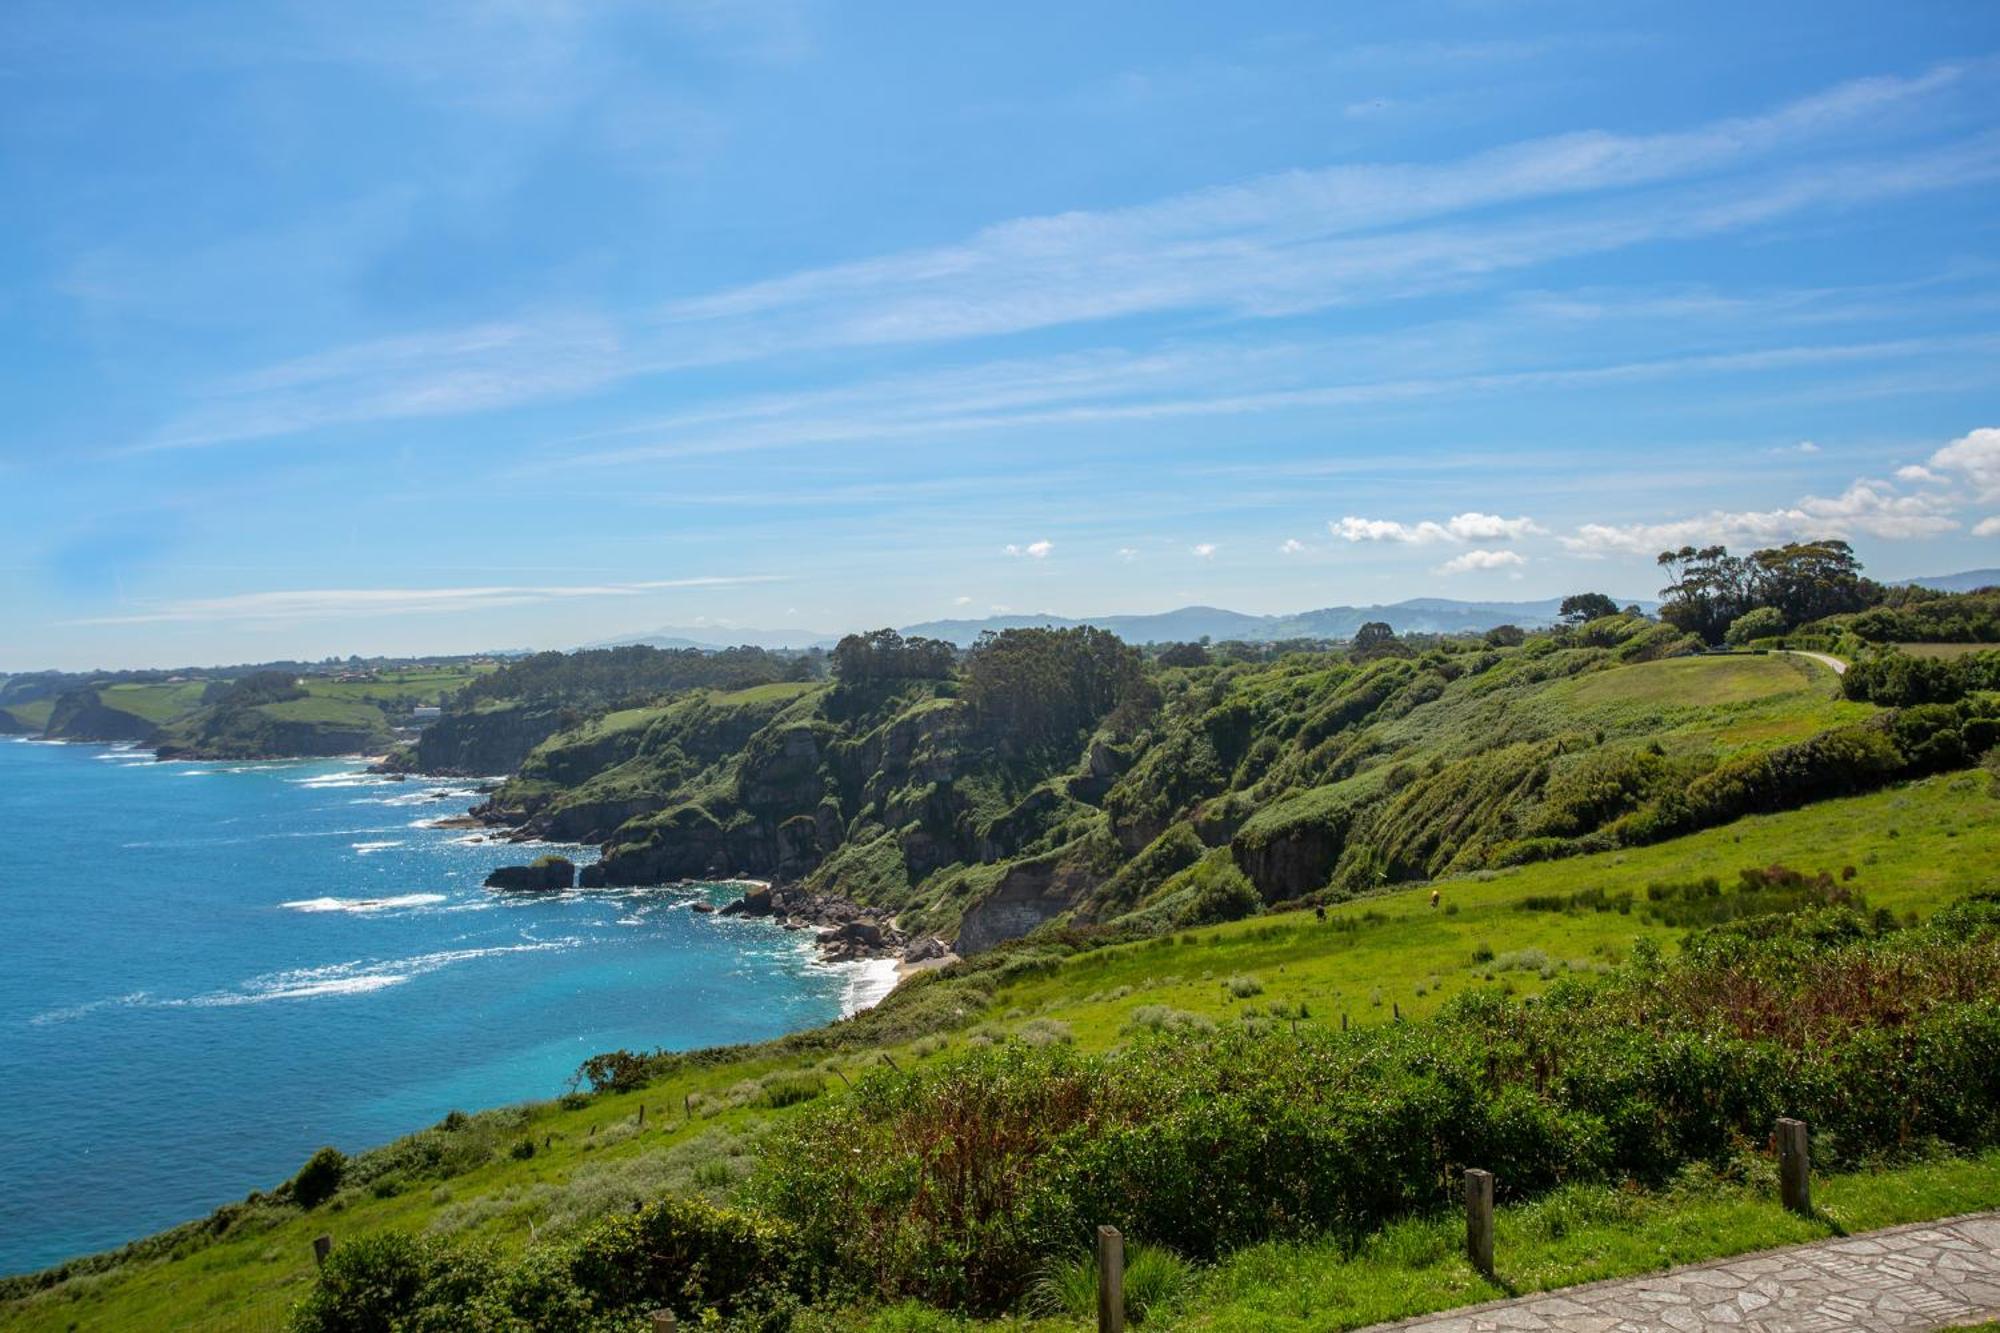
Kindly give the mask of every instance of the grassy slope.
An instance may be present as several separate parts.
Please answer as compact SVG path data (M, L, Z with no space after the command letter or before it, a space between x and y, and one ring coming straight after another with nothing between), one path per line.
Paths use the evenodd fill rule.
M1278 1003L1308 1005L1311 1023L1384 1022L1398 1005L1406 1016L1428 1013L1444 995L1486 982L1472 955L1483 944L1517 965L1495 977L1529 993L1545 984L1532 950L1584 966L1620 955L1641 932L1670 943L1680 933L1620 914L1526 912L1513 906L1524 896L1588 888L1644 892L1645 885L1783 861L1810 870L1855 865L1869 904L1922 912L1991 881L2000 857L2000 812L1984 774L1960 773L1782 815L1753 818L1671 843L1451 881L1441 891L1456 913L1429 907L1429 889L1396 892L1334 908L1325 927L1306 914L1258 918L1189 935L1079 955L1049 973L1009 983L945 1039L894 1047L899 1063L932 1057L981 1029L997 1034L1039 1019L1063 1023L1085 1048L1115 1045L1135 1006L1160 1003L1227 1022ZM385 1199L356 1195L264 1230L234 1235L175 1260L81 1281L0 1316L7 1327L274 1328L310 1277L311 1236L446 1225L509 1247L526 1241L528 1230L625 1180L646 1186L721 1189L739 1171L734 1154L779 1112L756 1108L753 1080L799 1066L797 1058L761 1055L683 1074L640 1092L599 1098L572 1112L548 1103L525 1110L505 1138L555 1139L527 1162L499 1155L469 1173ZM1650 1222L1664 1241L1621 1240L1616 1225L1583 1228L1602 1251L1552 1248L1545 1262L1504 1270L1520 1283L1622 1271L1616 1265L1701 1254L1708 1224L1662 1214ZM1275 1294L1256 1281L1254 1252L1216 1271L1202 1327L1252 1329ZM1854 1213L1851 1226L1902 1219L1889 1205L1899 1197L1920 1216L1967 1186L1956 1174L1929 1191L1885 1186L1890 1202ZM1747 1205L1746 1221L1715 1224L1718 1245L1757 1245L1782 1240L1761 1205ZM1483 1299L1446 1273L1420 1283L1390 1275L1376 1285L1418 1299ZM1354 1277L1330 1251L1314 1258L1317 1300L1329 1300ZM1232 976L1256 976L1264 990L1253 999L1236 1000L1222 983ZM849 1070L879 1057L863 1049L833 1058ZM705 1098L691 1123L674 1114L689 1094ZM768 929L761 925L717 921L716 930ZM1330 1304L1312 1327L1340 1325ZM634 1124L641 1103L652 1109L645 1129ZM1503 1253L1520 1243L1502 1228Z
M308 695L307 697L257 705L255 711L275 720L287 722L303 722L338 727L382 731L386 725L382 712L375 705L356 699Z
M51 698L44 698L21 704L11 705L7 709L16 719L37 731L45 729L53 712L55 700Z
M109 708L138 716L158 726L199 706L206 682L192 681L169 684L115 684L98 689L100 703Z
M429 671L412 670L384 672L374 681L347 682L309 677L304 680L303 685L311 695L335 699L381 701L396 700L419 704L439 704L444 696L453 693L489 670L447 668Z

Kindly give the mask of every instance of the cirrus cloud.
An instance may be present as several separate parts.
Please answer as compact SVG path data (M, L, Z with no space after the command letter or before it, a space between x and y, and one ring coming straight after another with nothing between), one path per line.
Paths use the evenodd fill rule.
M1053 550L1053 541L1042 539L1024 545L1011 543L1003 547L1003 554L1013 558L1025 557L1038 560L1046 558Z

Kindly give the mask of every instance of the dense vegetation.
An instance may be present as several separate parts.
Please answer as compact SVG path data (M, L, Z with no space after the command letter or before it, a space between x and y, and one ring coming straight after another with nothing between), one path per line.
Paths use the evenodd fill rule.
M656 1307L741 1317L747 1326L786 1327L802 1303L915 1297L949 1309L1004 1310L1023 1298L1052 1258L1080 1251L1103 1221L1198 1262L1270 1240L1331 1234L1354 1244L1392 1219L1447 1205L1451 1185L1469 1164L1493 1169L1516 1199L1591 1180L1662 1186L1694 1162L1720 1169L1753 1154L1777 1114L1802 1114L1817 1130L1821 1164L1854 1167L1886 1154L1985 1147L2000 1134L2000 900L1962 902L1916 930L1837 908L1755 918L1695 933L1676 957L1645 948L1605 977L1564 979L1531 1003L1488 992L1464 995L1427 1022L1342 1031L1288 1026L1294 1007L1217 1029L1136 1020L1129 1045L1098 1055L1078 1054L1059 1038L971 1051L920 1070L875 1069L840 1099L805 1090L806 1107L768 1144L736 1210L670 1197L503 1262L489 1251L386 1237L347 1247L294 1317L298 1330L366 1328L390 1313L437 1328L610 1329Z
M453 698L454 707L473 708L496 701L558 703L582 710L603 709L692 688L737 689L800 677L801 659L786 659L753 646L714 651L627 646L565 653L549 651L520 658L470 683Z
M1698 658L1699 641L1672 626L1621 612L1542 633L1412 643L1385 631L1353 648L1242 662L1195 644L1144 655L1097 630L1015 630L987 637L950 665L941 646L884 632L848 639L833 653L834 681L688 693L579 720L539 741L490 807L539 835L603 843L590 883L644 884L723 874L786 877L903 914L906 926L957 936L961 951L983 948L1052 920L1158 928L1233 919L1272 903L1335 901L1379 886L1654 842L1757 812L1779 810L1973 762L1995 743L1999 711L1977 656L1910 669L1959 682L1943 692L1879 685L1871 658L1856 666L1841 703L1822 668L1793 657ZM1602 608L1580 596L1575 614Z

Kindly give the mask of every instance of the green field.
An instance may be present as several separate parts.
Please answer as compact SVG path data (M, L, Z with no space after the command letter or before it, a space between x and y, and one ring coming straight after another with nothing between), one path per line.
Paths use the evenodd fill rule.
M103 705L109 708L138 716L156 725L163 725L171 719L199 707L207 682L187 681L172 683L148 684L115 683L98 689L98 696Z
M6 710L20 722L37 731L45 729L53 712L55 700L44 698L21 704L11 705Z
M1748 819L1671 843L1444 881L1436 908L1427 888L1389 892L1331 908L1325 924L1306 912L1260 918L1072 956L1051 967L1005 981L931 1034L896 996L872 1013L832 1029L821 1049L803 1056L770 1046L715 1065L690 1067L639 1092L597 1096L573 1110L548 1103L479 1115L463 1133L480 1146L468 1171L383 1196L352 1189L313 1214L272 1208L213 1242L188 1240L173 1259L149 1259L68 1283L3 1312L6 1327L274 1329L311 1279L310 1238L324 1229L340 1239L387 1228L483 1238L509 1251L576 1220L671 1190L727 1198L748 1172L761 1136L792 1111L771 1108L763 1090L791 1078L853 1076L890 1054L904 1068L1032 1027L1094 1050L1121 1044L1140 1005L1167 1007L1221 1025L1305 1007L1307 1024L1380 1023L1431 1013L1446 996L1480 985L1533 994L1567 971L1594 969L1624 956L1642 935L1671 948L1682 932L1632 910L1522 910L1523 900L1595 889L1644 895L1647 885L1780 863L1839 874L1849 864L1869 906L1924 914L1967 891L1992 884L2000 856L2000 808L1986 774L1960 772L1785 814ZM1184 1322L1159 1326L1210 1329L1333 1328L1495 1295L1453 1259L1449 1221L1417 1219L1380 1233L1356 1254L1311 1245L1259 1246L1194 1275ZM1604 1190L1558 1194L1503 1214L1501 1276L1524 1290L1825 1233L1825 1224L1792 1222L1752 1190L1695 1181L1678 1194L1625 1198ZM1826 1184L1827 1218L1852 1228L1990 1203L2000 1163L1991 1158ZM935 1315L880 1316L879 1329L946 1327ZM525 1161L504 1152L522 1140L544 1145ZM719 930L769 929L718 920Z
M1988 643L1902 643L1895 646L1904 652L1914 656L1947 659L1960 657L1976 653L1994 651L1999 645Z
M375 705L361 700L310 695L307 697L257 705L255 711L277 721L309 723L374 730L383 726L382 712Z
M417 705L435 705L491 669L445 668L434 670L383 671L370 681L339 681L324 677L309 676L302 678L301 685L312 695L325 698Z

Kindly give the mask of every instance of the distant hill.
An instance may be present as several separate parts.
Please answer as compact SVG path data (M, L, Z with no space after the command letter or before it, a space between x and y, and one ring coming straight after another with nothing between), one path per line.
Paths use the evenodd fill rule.
M1030 627L1067 627L1088 624L1107 630L1132 643L1178 642L1202 639L1260 642L1293 638L1347 639L1364 623L1381 620L1400 633L1479 632L1504 623L1533 628L1554 624L1559 614L1560 599L1513 602L1472 602L1438 598L1418 598L1387 605L1339 606L1291 614L1259 616L1214 607L1194 606L1152 615L1110 615L1077 619L1046 614L996 616L978 619L930 621L904 627L903 634L946 639L962 646L972 643L982 631ZM1649 612L1657 608L1656 602L1642 600L1637 604Z
M1985 568L1943 575L1913 578L1899 581L1902 586L1919 586L1945 592L1967 592L1986 587L2000 587L2000 568Z
M698 648L711 650L752 645L768 650L820 648L831 648L841 636L808 629L782 629L703 627L663 627L585 644L584 648L602 648L637 645L666 649Z

